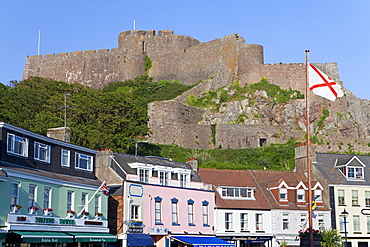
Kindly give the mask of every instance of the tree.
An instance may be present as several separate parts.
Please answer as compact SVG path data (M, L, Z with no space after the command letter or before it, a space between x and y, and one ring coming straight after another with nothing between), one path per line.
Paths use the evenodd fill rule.
M326 229L322 231L322 241L321 245L324 247L341 247L343 246L341 234L340 236L339 232L335 229Z

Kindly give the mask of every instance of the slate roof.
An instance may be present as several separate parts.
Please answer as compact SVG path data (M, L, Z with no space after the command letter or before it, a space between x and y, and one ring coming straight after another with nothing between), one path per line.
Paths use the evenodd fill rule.
M2 168L6 171L7 169L10 170L27 173L27 174L36 175L53 179L75 183L86 184L86 185L97 186L99 187L101 183L98 179L95 180L81 177L68 175L64 174L60 174L53 172L46 171L24 166L13 164L8 163L4 162L0 162L0 168Z
M364 155L356 155L340 154L320 153L316 153L316 163L314 163L315 168L320 172L327 181L330 184L353 185L363 185L370 186L370 156ZM348 162L354 155L367 167L364 167L364 176L365 180L355 180L357 179L348 180L339 170L339 169L334 167L337 159L342 165ZM359 164L356 162L353 165L355 166Z
M154 157L152 156L150 157L127 154L115 152L113 152L113 156L115 160L119 163L122 169L128 174L137 174L136 169L132 168L127 164L132 163L137 163L150 164L154 166L163 166L175 168L179 168L191 170L191 181L198 182L202 182L202 181L198 174L194 171L190 165L191 164L180 162L172 161L168 159L159 157Z
M256 200L244 200L222 199L219 193L215 193L215 201L218 208L258 209L270 209L269 205L263 196L260 190L251 176L250 171L246 170L229 170L211 169L199 168L198 172L204 183L213 185L213 190L216 191L215 186L223 186L246 187L250 187L255 188L254 195Z

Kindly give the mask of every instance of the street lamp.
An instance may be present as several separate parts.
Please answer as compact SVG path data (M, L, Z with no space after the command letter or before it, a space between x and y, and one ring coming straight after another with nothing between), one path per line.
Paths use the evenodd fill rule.
M341 215L344 219L343 225L344 223L345 237L345 247L348 247L347 234L347 228L346 226L348 222L346 221L348 220L346 220L349 214L345 209L344 210L341 214Z

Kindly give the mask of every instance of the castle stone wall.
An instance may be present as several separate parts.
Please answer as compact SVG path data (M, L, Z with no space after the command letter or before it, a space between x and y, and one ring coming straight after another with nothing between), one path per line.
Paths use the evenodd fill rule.
M118 49L106 50L80 52L60 53L56 55L52 54L45 55L44 57L38 56L31 56L27 57L26 65L23 76L23 79L34 76L49 78L60 81L64 81L68 83L78 83L95 88L100 88L110 81L121 81L133 78L144 73L144 67L145 59L144 55L133 55L127 54Z

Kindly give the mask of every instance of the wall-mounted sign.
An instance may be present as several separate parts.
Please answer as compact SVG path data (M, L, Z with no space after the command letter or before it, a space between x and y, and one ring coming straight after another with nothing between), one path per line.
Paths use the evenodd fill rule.
M130 196L141 197L143 196L143 186L135 184L130 184L128 190L129 188L129 192Z
M168 235L168 228L164 227L161 227L158 226L154 227L150 227L149 232L150 230L149 234L152 235Z
M140 228L130 227L128 231L130 233L143 233L143 228Z

